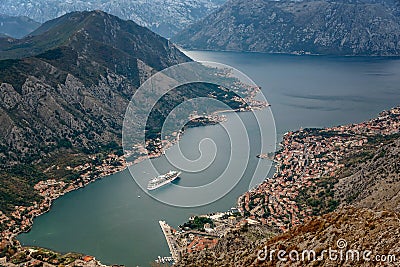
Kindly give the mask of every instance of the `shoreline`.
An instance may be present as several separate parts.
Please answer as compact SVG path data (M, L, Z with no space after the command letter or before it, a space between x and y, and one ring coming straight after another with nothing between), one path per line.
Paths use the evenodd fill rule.
M236 230L247 224L262 225L275 230L279 233L283 233L296 226L301 225L316 215L309 205L298 201L298 197L301 190L315 185L319 181L332 178L344 166L341 160L354 149L358 149L378 136L389 136L399 133L400 125L400 105L389 110L380 112L377 116L361 123L315 129L307 129L287 132L280 143L281 149L275 153L276 170L272 178L268 178L255 188L244 193L238 197L235 209L240 212L241 217L232 218L233 213L229 211L218 217L213 214L197 215L212 220L212 224L219 224L217 228L204 225L204 229L208 234L217 233L220 237L226 235L229 231ZM182 246L174 247L175 250L189 254L193 252L193 244L198 238L198 243L207 242L207 238L202 238L203 233L196 237L187 237L187 232L194 230L181 227L181 231L176 231L173 242ZM183 225L191 225L192 218ZM217 229L223 227L222 232ZM307 145L312 143L314 147ZM169 235L164 237L170 239ZM266 213L267 209L271 213ZM333 205L334 209L338 206Z
M41 204L42 209L30 210L30 212L33 212L32 216L28 218L29 224L25 224L25 228L21 228L20 231L14 232L10 235L8 240L12 242L16 241L17 247L21 248L23 247L16 238L19 234L30 231L32 227L35 218L50 211L54 200L68 193L85 187L90 184L95 182L98 180L109 176L126 170L126 169L133 164L126 163L125 156L117 156L113 154L109 154L107 158L102 161L106 162L113 158L112 162L119 161L122 165L116 167L111 164L106 164L101 166L102 171L100 175L96 176L92 179L87 179L87 173L82 173L81 178L87 182L67 188L62 191L54 190L60 185L64 187L67 185L63 182L56 182L55 180L51 180L42 181L37 184L35 189L40 191L42 195L46 196ZM367 122L363 122L358 124L353 124L345 126L337 126L321 129L339 129L351 126L363 125ZM276 178L282 165L280 161L275 159L277 171L276 169L274 176ZM279 143L282 149L285 147L285 137L293 134L293 131L289 131L284 136L283 140ZM243 196L252 192L251 190L243 193L238 199L236 204L239 208L241 200ZM162 156L162 154L154 154L140 160L150 159ZM273 178L268 179L262 184L257 187L258 188ZM400 113L400 108L393 108L392 110L396 110ZM49 190L54 192L52 194L46 195ZM177 138L175 142L180 142ZM175 144L171 142L171 146ZM373 121L374 119L369 120Z
M103 264L94 257L75 252L70 252L63 254L56 252L50 248L45 248L34 246L23 246L16 237L23 233L27 233L32 229L34 220L36 218L51 211L52 206L54 201L69 193L83 188L99 180L123 171L131 165L125 162L124 156L117 156L114 154L108 154L107 158L103 160L103 164L95 167L97 171L101 171L99 175L89 179L90 171L82 173L79 178L80 182L76 184L73 182L58 181L51 179L41 181L34 186L35 190L39 191L39 195L45 198L40 203L34 202L32 206L25 207L23 206L17 206L14 212L7 216L0 211L0 218L3 222L5 216L7 221L12 222L8 229L1 232L0 246L4 241L8 241L11 246L17 248L16 254L28 252L32 254L32 250L39 251L48 251L63 258L70 254L79 255L71 264L76 263L82 266L95 267L101 267L112 266ZM6 262L7 266L20 266L6 261ZM49 262L42 261L42 264L46 264L53 267ZM14 221L19 218L21 221L19 225ZM118 162L122 165L116 166L111 164ZM20 213L26 213L30 215L28 218ZM29 261L39 261L33 258ZM110 164L104 164L109 160ZM15 217L13 220L8 217ZM75 168L82 167L81 165ZM14 226L14 230L10 231L11 230Z
M75 185L70 184L67 188L62 191L55 190L57 186L63 186L67 185L64 181L58 182L51 179L50 180L42 181L35 185L35 189L40 191L42 195L46 196L40 206L40 209L31 209L32 216L28 217L28 224L21 224L26 227L22 228L18 231L9 234L8 240L14 245L20 248L23 248L19 241L15 239L19 234L27 232L31 230L35 218L50 211L53 203L57 199L68 193L85 187L90 184L95 182L100 179L107 177L125 170L132 165L125 161L125 156L117 156L113 154L109 154L107 158L102 161L106 162L113 158L112 162L117 161L121 163L121 166L114 166L111 164L101 165L100 169L102 169L101 174L91 179L87 179L88 173L82 173L81 178L87 182L81 184ZM276 178L282 164L280 161L275 159L277 171L276 169L274 176ZM150 159L162 156L162 154L154 154L140 160ZM236 205L239 206L242 197L246 194L251 193L252 190L245 192L239 197ZM343 128L347 126L334 126L336 127L322 128L323 129ZM285 138L279 143L283 149L285 146ZM294 133L291 131L285 134L284 137ZM49 190L54 192L48 196L47 194ZM400 111L400 108L393 108L392 110ZM177 138L175 142L180 142ZM359 125L357 124L353 124L350 126ZM367 122L363 122L359 124L364 124ZM175 144L171 142L171 146ZM375 120L373 118L369 121ZM265 181L271 180L270 178ZM258 189L262 184L257 187Z
M313 212L308 205L297 201L301 190L315 185L319 181L333 178L340 169L344 167L342 161L348 152L355 148L361 148L376 136L388 136L399 133L400 125L400 105L381 112L374 117L364 122L333 127L302 129L285 133L280 143L281 149L275 153L275 163L276 170L272 178L268 178L258 186L239 197L237 207L243 210L247 217L257 220L262 224L272 227L278 227L283 233L295 225L302 224L313 216ZM265 195L265 199L260 198L259 195Z
M145 160L161 157L169 148L178 143L185 131L179 131L172 140L155 140L150 140L156 144L161 144L161 148L157 151L149 152L145 148L140 145L136 146L135 149L144 152L145 156L138 156L132 161L128 162L127 159L132 155L126 155L127 150L122 157L110 152L100 165L94 166L95 170L100 172L96 175L92 176L94 170L90 170L90 164L79 165L74 168L67 166L65 170L85 171L79 175L78 184L74 182L57 181L54 179L50 179L38 182L34 187L44 199L39 203L35 202L30 206L15 206L15 210L7 216L0 211L0 223L6 222L8 227L0 233L0 246L3 241L8 241L11 246L15 247L19 250L26 248L31 248L31 246L23 247L16 237L20 234L29 232L32 228L34 219L50 211L53 203L57 199L70 192L81 189L98 180L121 172L133 165L137 164ZM193 127L205 126L224 122L226 119L225 115L218 115L230 112L244 112L262 109L269 106L268 104L254 99L258 93L259 87L249 86L243 84L247 97L238 102L248 104L247 108L240 108L233 110L217 110L206 116L191 117L188 119L205 119L209 121L204 125L197 125ZM95 155L88 155L88 159L96 159ZM117 166L112 164L116 162L120 164ZM102 265L99 261L95 262ZM254 106L249 105L254 103Z
M188 52L206 52L237 53L260 54L269 55L273 56L278 55L300 57L328 57L326 58L332 57L355 58L387 58L400 59L400 55L360 55L344 54L340 55L330 54L317 54L304 52L273 52L251 51L229 50L207 49L186 48L175 44L181 52L185 53Z
M160 152L137 158L134 162L127 162L124 155L122 156L118 156L114 154L110 154L103 160L103 164L99 166L96 166L96 170L100 171L100 174L90 178L90 171L81 174L80 179L84 182L77 185L72 183L68 184L62 181L58 182L53 179L42 181L35 185L35 190L38 190L45 199L40 203L35 203L33 206L37 208L30 209L32 206L26 208L31 215L23 221L27 222L26 224L22 224L20 229L11 233L6 239L14 245L14 241L16 241L16 246L22 249L22 247L19 241L15 239L19 234L30 231L33 225L33 219L50 211L54 200L68 193L85 187L90 184L95 182L98 180L123 171L125 170L133 164L136 164L144 160L160 157L164 154L160 150ZM167 142L167 146L162 148L165 150L179 142L180 136L185 133L183 132L177 135L173 142ZM242 112L265 108L266 107L256 107L245 110L227 110L230 112ZM278 161L274 160L277 169L273 177L276 178L282 164ZM351 125L346 125L344 126L338 126L323 128L324 129L340 129ZM216 114L228 112L225 110L213 112L215 116L220 116ZM251 190L244 193L238 198L237 205L239 206L240 199L244 194L251 193ZM278 144L283 148L286 146L284 144L285 138ZM284 137L293 134L293 130L285 134ZM389 110L390 111L395 110L399 111L400 107L396 107ZM116 166L111 164L118 162L122 165ZM24 209L18 210L18 205L17 207L18 213L24 212ZM221 124L221 120L215 122ZM367 123L361 121L361 125ZM4 214L0 213L0 218ZM353 126L359 124L350 124ZM4 237L2 231L2 239ZM82 167L83 166L79 166L75 168Z
M16 211L10 214L19 217L18 213L26 211L23 208L27 209L31 215L30 217L26 218L23 222L27 220L29 224L23 224L19 231L13 231L8 239L3 233L6 231L3 231L1 237L7 239L11 242L15 241L17 242L16 246L21 246L18 240L14 240L13 238L22 233L26 233L30 231L32 227L34 219L50 211L54 201L63 196L69 193L83 188L96 181L115 174L121 172L125 170L129 167L129 164L123 163L123 156L117 158L122 164L121 166L117 167L110 165L107 166L105 172L93 178L87 179L87 173L83 173L80 178L83 182L79 183L78 185L71 182L67 183L63 181L58 181L58 182L54 179L50 179L41 181L34 186L35 190L39 191L39 195L44 197L42 202L38 203L34 202L33 208L32 210L32 206L28 207L16 206ZM57 191L56 186L65 186L70 185L64 190ZM47 192L52 190L52 193Z

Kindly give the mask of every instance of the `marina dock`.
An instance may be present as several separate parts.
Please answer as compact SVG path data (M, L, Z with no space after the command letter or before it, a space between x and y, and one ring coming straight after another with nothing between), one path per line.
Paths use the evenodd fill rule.
M165 221L159 221L160 226L164 234L166 240L172 257L175 263L179 261L180 259L179 247L178 246L173 236L172 229L172 227L168 225Z

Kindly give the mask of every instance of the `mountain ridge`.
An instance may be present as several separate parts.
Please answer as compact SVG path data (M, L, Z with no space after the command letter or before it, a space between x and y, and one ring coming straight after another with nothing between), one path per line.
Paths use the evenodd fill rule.
M166 37L170 37L180 30L210 13L221 5L226 0L191 0L187 1L171 0L166 1L162 0L144 1L139 0L129 1L107 1L103 0L85 1L68 1L56 0L49 2L43 1L21 0L5 0L0 3L0 8L5 14L17 16L27 16L42 23L48 20L56 18L73 11L79 11L100 10L117 16L126 19L132 20L141 25L147 27L161 35Z
M174 42L186 49L263 52L270 53L348 55L375 55L388 56L400 54L400 26L399 7L397 1L331 1L325 0L293 1L287 0L281 1L259 0L249 2L241 0L230 0L218 10L199 22L182 31L172 38Z
M129 21L125 21L101 11L73 12L44 24L31 35L19 40L13 39L0 52L0 72L2 120L5 126L2 131L4 138L16 131L14 138L3 140L1 144L12 148L7 154L17 153L12 158L24 158L24 154L28 155L30 150L22 147L31 147L33 153L39 152L35 147L27 144L23 145L18 142L29 142L27 136L35 136L56 145L66 138L75 146L84 147L93 142L92 134L107 142L115 141L121 128L125 109L131 97L142 81L152 73L179 63L192 61L168 41L147 29ZM33 130L43 129L38 132L32 132L23 121L28 118ZM77 144L77 136L81 131L86 132ZM92 133L83 130L88 126L92 129ZM44 134L51 128L50 134ZM95 133L104 133L102 137ZM72 123L75 119L79 123Z
M206 250L186 256L176 265L180 267L187 266L191 267L200 266L279 266L315 266L316 262L320 266L370 266L377 263L375 256L384 256L386 260L383 264L391 265L397 263L399 235L399 214L392 211L378 211L362 208L347 207L315 218L297 227L286 233L275 236L261 227L255 226L248 226L230 233L214 248L210 250ZM345 258L349 251L358 251L359 257L354 254L354 258ZM371 251L366 261L362 256L364 251ZM334 250L335 257L329 258L328 249ZM283 260L279 260L277 251L285 251L280 256ZM308 259L310 251L315 252L315 258L311 255ZM344 257L340 259L340 250L342 250ZM301 257L303 252L307 253L304 259ZM346 247L338 247L343 243ZM288 256L292 251L292 259ZM297 251L299 258L295 256ZM327 252L322 253L323 249ZM368 236L362 238L359 236Z
M102 159L114 153L122 156L122 128L127 107L137 89L152 75L161 70L180 63L193 61L177 49L170 41L131 21L126 21L101 11L91 12L73 12L45 24L32 34L22 39L0 38L0 42L7 42L0 51L0 120L2 126L0 130L0 190L4 198L0 198L0 203L3 211L8 212L12 211L16 205L28 206L37 200L37 192L31 188L44 179L55 178L68 184L73 183L78 186L83 181L81 167L87 164L94 167L102 164ZM156 103L147 121L150 137L146 136L148 141L154 141L166 115L176 106L187 99L198 97L205 97L212 94L226 103L236 105L234 108L240 108L242 103L233 99L234 93L209 84L184 85L167 93ZM140 111L141 105L148 100L143 98L134 111ZM92 171L89 180L102 175ZM155 145L150 142L149 153L154 153ZM152 88L152 90L164 90L161 88ZM135 149L135 157L140 152Z
M0 119L2 126L0 133L0 163L1 205L3 212L11 212L15 205L28 206L34 201L38 201L38 196L33 187L38 181L55 177L62 180L73 181L79 178L79 172L64 169L70 165L74 166L93 161L87 155L106 154L119 149L123 117L131 96L144 80L154 72L177 63L191 60L174 48L167 40L132 22L127 22L101 12L75 12L52 22L56 27L49 27L45 23L43 33L19 40L11 39L6 52L1 51L0 55L8 54L7 59L0 61ZM116 37L109 33L122 28L127 28L119 34L131 39L129 44L136 44L137 53L132 49L127 49L121 44L113 46L108 41ZM81 25L73 22L87 20L94 23L89 23ZM61 166L54 169L50 167L55 164ZM100 32L108 27L108 32ZM90 38L98 41L89 42ZM65 28L71 30L67 34ZM137 38L142 41L136 43Z
M68 14L56 19L46 22L28 36L20 40L11 40L0 49L0 59L5 59L9 58L13 59L34 56L60 46L74 46L74 40L79 39L85 39L99 44L99 42L112 48L117 48L122 51L128 53L133 53L140 56L141 52L139 49L135 49L135 42L137 46L144 42L138 35L141 34L145 36L147 44L150 48L156 44L158 49L170 50L177 55L188 60L186 56L181 53L166 39L160 39L157 35L146 28L138 25L131 21L126 21L114 16L101 11L85 11L81 12L77 11ZM148 54L147 57L159 58L158 51L154 49L154 55ZM47 37L52 41L42 41ZM166 64L159 62L164 67L168 66ZM96 25L101 25L102 29ZM105 22L100 21L104 18Z
M0 33L0 37L8 37L17 38L21 38L25 36L40 26L41 24L27 17L22 16L10 16L2 14L0 14ZM1 35L2 33L4 35L2 36Z

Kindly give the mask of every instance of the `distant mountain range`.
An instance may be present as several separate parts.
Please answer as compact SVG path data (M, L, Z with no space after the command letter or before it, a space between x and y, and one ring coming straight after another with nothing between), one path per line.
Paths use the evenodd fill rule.
M340 0L336 1L326 0L310 0L298 1L284 0L280 1L262 0L247 1L243 0L230 0L221 8L201 21L187 28L175 36L172 40L183 47L189 49L243 51L275 53L351 55L400 55L400 5L397 0Z
M165 37L170 37L181 30L198 20L203 18L223 4L226 0L190 0L186 1L176 0L131 0L111 1L103 0L83 1L79 0L75 1L67 0L38 1L30 0L1 0L0 5L1 13L14 16L26 16L42 23L73 11L82 11L101 10L124 19L132 20L141 25L149 28Z
M0 36L3 35L3 37L8 36L16 38L21 38L38 28L41 24L27 17L14 16L10 16L2 14L0 14Z

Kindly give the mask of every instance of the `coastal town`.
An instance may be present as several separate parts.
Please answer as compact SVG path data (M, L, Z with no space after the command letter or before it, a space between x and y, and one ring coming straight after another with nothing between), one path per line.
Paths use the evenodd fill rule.
M189 122L184 128L167 135L162 138L158 137L153 139L146 140L144 144L139 143L132 146L132 148L125 152L127 158L133 158L133 164L137 164L145 160L150 159L156 158L161 156L181 139L186 129L186 128L217 124L225 121L227 116L216 114L216 113L209 115L199 115L195 112L188 117Z
M379 114L377 118L362 123L319 129L303 129L285 134L281 143L281 149L276 153L275 158L277 171L272 178L268 178L256 188L247 192L238 199L238 206L246 217L258 220L261 224L277 228L284 232L291 227L302 223L313 215L312 206L304 207L296 201L302 189L315 186L317 182L324 178L334 177L338 170L344 166L341 161L347 153L355 148L364 146L374 136L384 136L399 133L400 129L400 106Z
M363 146L376 136L384 136L399 133L400 125L400 106L390 110L381 112L378 117L362 123L319 129L302 129L285 134L281 143L281 149L275 153L276 171L274 177L268 178L261 184L239 197L236 207L226 212L196 216L191 218L177 230L161 220L160 225L165 236L171 252L171 257L160 257L155 261L161 263L178 261L183 253L192 253L213 247L217 244L219 239L231 231L249 224L267 226L283 232L294 226L302 223L313 216L312 207L299 204L297 198L302 189L313 186L320 179L334 176L339 169L343 167L341 161L346 153L352 149ZM50 208L53 200L69 192L85 186L100 178L123 170L129 166L123 155L109 154L101 160L101 164L94 165L89 163L72 167L66 166L66 170L80 173L79 179L69 182L62 180L50 179L37 183L33 188L44 198L40 203L36 202L30 207L17 206L14 212L8 215L0 212L0 224L5 228L1 233L0 249L15 248L16 252L12 258L0 258L1 265L6 266L34 266L38 265L49 266L58 266L58 261L53 262L45 257L34 257L38 252L49 253L55 253L34 248L23 248L15 238L20 233L29 230L35 217L47 212ZM66 259L66 266L104 266L93 257L86 255L75 255ZM140 160L148 158L159 156L165 144L160 141L157 145L161 149L150 154ZM55 258L59 260L65 256L57 254ZM270 157L260 155L260 160ZM96 160L94 155L92 160Z
M191 218L177 230L163 222L162 226L165 237L171 251L172 258L176 263L184 253L193 253L212 248L217 244L219 239L231 231L239 229L247 225L258 225L268 227L279 232L285 232L294 226L299 225L310 219L314 214L312 205L304 205L298 201L299 192L306 188L310 188L323 179L335 176L340 169L345 166L340 162L348 152L361 147L377 136L389 136L400 132L400 106L390 110L381 112L377 118L362 123L319 129L302 129L285 134L281 143L281 149L275 154L276 172L272 178L268 178L261 184L239 197L236 207L228 211L215 214L201 215Z
M86 186L94 181L123 170L129 165L126 161L124 156L113 154L109 154L97 165L87 163L73 167L67 165L64 169L80 174L79 178L74 181L69 181L50 179L37 183L34 188L42 198L41 203L35 202L30 206L16 206L14 211L9 216L0 211L0 225L5 228L0 234L0 251L9 250L15 250L12 258L0 257L0 265L12 267L22 264L25 266L58 266L62 262L55 261L54 258L68 258L66 261L68 266L86 266L90 267L105 266L91 256L85 255L72 254L65 256L49 251L42 249L38 250L34 248L24 248L15 238L19 233L29 231L32 225L34 218L49 211L54 200L72 191ZM47 254L57 255L47 258L43 256L38 257L34 257L38 251ZM96 160L96 156L92 156L90 160Z
M171 253L171 257L159 257L156 261L157 263L172 262L178 262L184 253L190 253L199 252L205 249L212 249L218 242L219 238L223 237L230 231L234 229L239 229L245 225L250 224L258 224L260 223L249 218L244 218L241 214L239 209L235 208L232 208L228 211L190 217L189 221L180 226L178 229L173 228L164 221L160 221L159 223Z
M136 144L128 151L107 154L89 155L88 159L85 163L74 166L51 166L46 171L53 169L59 170L61 168L77 177L72 180L53 178L38 182L34 187L35 191L42 197L41 201L35 201L29 206L15 206L14 210L9 214L5 214L0 211L0 251L15 250L12 258L2 257L2 265L13 266L27 263L13 260L19 253L28 254L26 249L34 249L22 247L16 237L20 233L29 231L32 225L34 218L49 211L54 200L70 192L86 186L96 180L124 170L129 166L145 160L160 157L171 147L179 141L186 128L220 123L226 120L225 110L218 110L208 115L204 114L200 115L195 112L188 118L188 124L182 129L162 138L154 138L146 140L145 144ZM254 99L259 89L258 87L248 86L239 82L232 84L233 89L241 92L244 97L242 98L236 96L231 100L239 105L239 109L230 111L245 111L255 109L260 109L268 105L261 101ZM101 262L94 260L79 262L88 264L78 266L91 266L95 263L101 266ZM42 264L51 266L51 263L42 260ZM76 264L72 261L71 266ZM82 256L75 259L80 260Z

